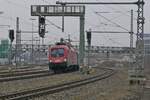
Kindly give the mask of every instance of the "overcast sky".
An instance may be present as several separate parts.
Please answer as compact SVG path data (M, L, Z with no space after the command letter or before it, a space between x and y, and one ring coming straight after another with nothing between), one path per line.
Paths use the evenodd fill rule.
M85 26L85 31L89 29L90 27L92 30L103 31L126 31L121 28L113 24L109 21L105 20L102 16L103 16L127 29L130 30L130 15L131 17L130 10L133 9L134 11L134 31L136 34L137 30L136 26L137 10L137 6L135 5L123 5L125 6L117 5L86 5ZM57 0L0 0L0 9L3 13L4 14L0 14L0 25L10 25L10 28L15 29L16 27L16 17L18 16L20 19L20 28L21 30L30 31L32 30L32 23L30 19L31 18L33 18L37 20L33 21L34 25L34 31L38 30L37 28L38 24L37 17L34 17L30 15L30 6L33 5L41 5L39 4L46 5L55 5ZM45 42L46 44L53 43L57 41L62 37L67 38L68 34L70 34L72 39L76 41L80 40L79 39L79 18L71 17L65 17L65 33L61 32L61 29L58 28L47 21L46 20L47 27L46 25L46 29L48 32L45 37ZM119 34L102 34L98 33L100 34L92 34L92 45L105 46L129 46L129 34L125 33ZM149 0L145 0L144 12L145 22L145 33L150 33L150 15L149 11L150 7L150 2ZM0 26L0 39L8 39L8 27ZM60 17L49 17L45 18L47 19L56 25L60 27L62 22ZM96 2L101 1L109 2L110 1L116 1L123 2L121 1L133 2L137 0L95 0ZM31 40L31 34L27 33L25 34L26 33L22 34L22 39L27 40ZM60 0L63 1L95 1L93 0ZM34 38L38 38L38 34L34 34ZM101 12L100 15L95 14L95 12ZM136 38L135 37L134 35L134 41ZM103 12L107 12L108 13L103 13Z

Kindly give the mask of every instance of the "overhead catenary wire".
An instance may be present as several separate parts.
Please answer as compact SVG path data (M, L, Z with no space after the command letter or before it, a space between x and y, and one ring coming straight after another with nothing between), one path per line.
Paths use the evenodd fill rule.
M8 3L20 8L24 8L23 7L27 9L28 9L28 7L22 4L16 3L15 3L11 0L12 1L8 0L2 0L5 1Z
M108 35L106 36L105 35L99 35L102 36L103 38L108 41L105 41L106 44L109 44L111 42L111 43L117 44L118 46L121 46L124 45L121 43L117 41L111 37L110 37ZM111 41L109 42L109 41Z
M117 11L113 12L96 12L99 13L105 13L105 14L118 13L120 15L114 17L108 20L113 20L125 15L121 14L123 13L119 13L121 11ZM128 10L128 12L129 12L129 11Z
M118 42L111 38L109 38L109 40L116 44L120 45L121 47L122 44Z
M111 43L117 44L118 46L122 46L123 44L122 44L111 37L109 36L109 34L107 34L107 36L105 36L106 34L102 34L100 36L102 36L104 38L104 40L107 40L107 41L105 41L106 44L109 44L111 42ZM108 31L108 29L107 29L104 26L103 29L104 31ZM109 42L109 41L111 41Z
M99 23L105 26L118 27L118 25L114 24L116 25L112 24L110 24L102 22ZM113 20L119 17L123 16L124 15L121 15L114 17L108 20ZM99 12L98 11L98 13L99 13ZM119 27L120 27L120 26L119 25Z
M62 30L62 28L51 21L47 19L45 20L50 23L52 25L61 30Z
M113 7L111 6L107 6L107 7L116 12L128 17L130 17L130 13L129 15L130 11L124 11L127 9L123 9L121 8L123 7L119 5L117 6L114 7L119 7L118 6L120 7L118 8L123 10L118 10L117 8L117 10ZM134 17L133 19L136 20L138 19ZM126 12L128 13L125 13Z
M109 13L118 13L119 15L112 18L110 19L109 20L113 20L124 15L122 13L120 13L121 11L116 11L116 10L115 11L100 11L100 12L96 12L96 11L94 11L94 9L92 9L92 10L90 9L92 11L92 14L94 12L95 15L95 12L97 13L104 13L104 14L109 14ZM124 28L124 30L126 30L127 32L130 30L126 29L123 26L121 27L122 26L116 23L114 24L113 22L112 24L109 24L110 23L110 21L108 21L108 17L107 20L105 19L107 22L100 22L101 25L103 25L103 26L107 26L107 27L121 27L121 28ZM102 27L100 25L99 26L98 25L95 25L95 26L97 28L97 27ZM126 12L129 12L129 11L126 11ZM108 24L107 22L109 22ZM100 15L97 15L100 16ZM105 17L103 16L103 17ZM121 15L120 15L121 14Z
M104 13L105 14L110 13L114 13L109 11L110 12L103 11L105 12L97 12L100 13ZM108 26L109 25L110 27L110 24L104 23L100 23L104 25L104 26ZM107 33L105 32L109 33L108 29L107 31L100 31L105 33ZM122 11L115 11L115 13L120 13ZM115 43L114 39L112 42ZM122 44L115 42L120 45ZM115 20L113 19L108 19L111 20ZM130 33L128 32L123 32L126 33ZM118 33L120 33L119 31ZM123 33L122 31L121 33ZM136 35L135 33L134 35ZM110 40L112 40L111 38ZM129 12L129 11L128 10L128 12ZM122 15L123 15L123 14L122 13ZM117 17L116 16L116 18L117 18ZM112 24L111 25L112 27ZM116 25L116 24L115 23L115 25ZM117 26L118 26L118 25L117 24ZM116 33L116 32L115 31L115 33Z
M23 7L27 9L28 9L30 8L26 6L18 3L14 3L13 1L7 0L2 0L6 2L7 2L7 3L15 6L16 7L23 8ZM0 18L6 19L9 20L16 22L16 19L5 15L6 16L0 16ZM29 25L30 22L25 20L26 19L22 18L23 20L22 22L22 20L20 21L27 25ZM37 27L34 23L33 26L33 27Z
M97 12L94 12L95 14L103 18L109 22L117 26L118 27L119 27L124 30L128 32L131 32L129 30L118 24L109 19L102 15Z
M0 18L13 21L14 22L16 22L16 19L11 17L5 16L0 16ZM23 19L23 22L21 19L20 22L22 22L27 25L28 25L32 22L27 21ZM33 27L39 27L37 25L33 24Z
M14 3L13 1L7 0L3 0L10 4L14 5L20 8L24 7L24 8L28 9L30 8L26 6L18 3ZM62 28L51 21L47 19L46 18L47 22L48 22L52 25L56 27L57 28L62 30ZM14 19L11 17L5 19L10 19L14 21L16 21L16 19ZM48 3L50 4L51 3L45 0L42 0L43 2ZM22 21L27 23L25 24L27 24L31 23L26 21L26 20ZM37 25L33 24L33 27L39 27ZM24 0L24 2L25 2L25 1ZM1 16L0 15L0 17L1 17ZM4 17L3 16L3 18L4 18Z
M101 25L112 27L119 27L115 25L114 24L110 24L106 22L104 23L105 22L100 22ZM109 13L117 13L121 11L108 12L104 11L105 12L96 12L99 13L106 13L104 14ZM123 14L120 15L119 13L119 15L114 17L108 20L113 20L119 17L123 16ZM92 13L96 11L92 10ZM99 27L97 26L99 25L95 26L95 27Z
M62 28L51 21L47 19L45 19L48 23L49 21L49 23L57 28L62 30ZM40 16L42 15L38 13L39 17Z

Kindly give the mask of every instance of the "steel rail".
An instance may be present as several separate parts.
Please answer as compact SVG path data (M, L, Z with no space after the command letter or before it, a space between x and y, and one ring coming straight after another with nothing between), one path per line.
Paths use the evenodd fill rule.
M22 67L11 69L14 70L10 72L19 72L24 71L35 70L36 67L34 66L30 67ZM0 74L6 73L10 73L9 69L8 71L9 68L8 67L3 69L0 68ZM40 67L39 69L41 69Z
M14 68L9 70L9 68L2 70L0 68L0 75L3 74L16 73L25 72L29 71L27 72L32 71L36 71L43 70L43 67L41 67L37 68L37 66L34 66L30 67L26 67ZM44 66L44 68L45 68L45 67ZM47 68L47 67L46 66L46 68Z
M23 75L21 76L25 75L36 74L42 73L46 73L50 71L46 70L40 70L36 71L35 69L35 71L31 70L32 71L27 71L15 72L11 72L3 74L0 74L0 78L9 77L18 76Z
M49 86L35 89L26 91L18 92L10 94L8 94L0 96L1 99L4 100L19 100L31 98L38 96L46 95L47 94L51 94L62 91L73 88L84 85L95 82L100 80L105 79L110 77L116 73L117 72L111 69L110 71L110 69L108 70L103 73L99 75L96 75L96 76L84 79L71 82L66 83L53 86Z
M12 77L14 76L10 77L0 78L0 82L6 82L11 81L22 80L29 79L42 77L52 75L53 75L55 74L48 71L44 71L42 72L37 73L39 72L35 73L33 73L32 75L32 73L24 75L18 76Z
M10 70L0 72L0 76L3 75L8 74L21 73L29 72L34 71L43 70L41 69L22 69L20 70L16 70L10 71L12 70L8 71Z

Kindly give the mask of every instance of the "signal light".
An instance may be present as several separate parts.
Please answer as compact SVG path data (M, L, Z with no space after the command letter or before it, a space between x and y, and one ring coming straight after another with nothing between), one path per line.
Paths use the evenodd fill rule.
M12 43L14 39L14 30L9 30L9 38L11 41Z
M87 31L87 39L88 45L91 45L91 31Z
M40 17L39 20L40 25L41 24L45 24L45 18L44 17Z
M43 38L44 38L45 33L45 29L40 29L39 36Z
M45 17L43 16L39 16L39 36L43 38L44 38L45 32Z

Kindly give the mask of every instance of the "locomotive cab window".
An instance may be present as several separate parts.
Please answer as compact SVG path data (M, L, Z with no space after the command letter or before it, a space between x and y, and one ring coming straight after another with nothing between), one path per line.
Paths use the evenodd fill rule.
M64 56L64 49L63 48L59 48L57 49L52 49L51 52L51 56L54 57L60 57Z

